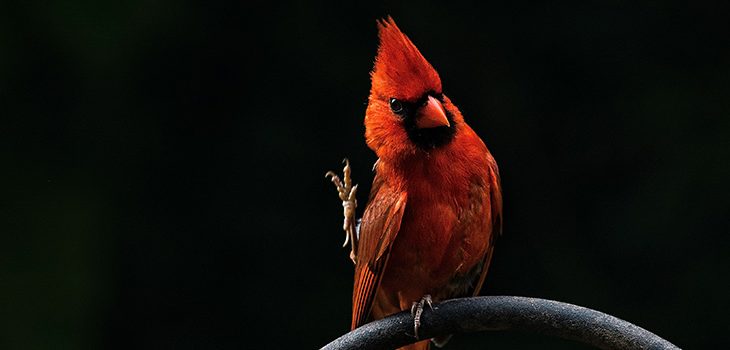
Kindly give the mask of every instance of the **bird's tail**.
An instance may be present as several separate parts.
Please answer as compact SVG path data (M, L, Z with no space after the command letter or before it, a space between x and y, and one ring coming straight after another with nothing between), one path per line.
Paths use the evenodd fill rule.
M429 350L429 348L430 340L423 340L425 341L420 341L416 343L405 346L398 349L399 350Z
M451 338L453 336L451 333L450 335L432 338L431 340L433 343L437 348L441 348L445 346Z
M400 348L397 350L429 350L431 342L438 348L442 348L446 345L453 335L450 335L438 337L430 339L430 341L426 340L422 341L406 346Z

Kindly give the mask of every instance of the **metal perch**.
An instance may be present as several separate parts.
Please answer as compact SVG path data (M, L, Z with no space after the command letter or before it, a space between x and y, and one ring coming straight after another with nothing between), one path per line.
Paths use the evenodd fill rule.
M524 331L578 341L602 349L628 350L639 349L679 349L677 346L642 328L613 316L594 310L570 304L545 299L509 296L484 296L449 300L434 306L436 311L425 310L421 319L422 324L419 332L423 339L455 333L464 333L482 331L515 330ZM409 312L401 312L365 325L342 336L322 348L324 350L367 349L393 349L417 341L412 335L413 327L413 318Z

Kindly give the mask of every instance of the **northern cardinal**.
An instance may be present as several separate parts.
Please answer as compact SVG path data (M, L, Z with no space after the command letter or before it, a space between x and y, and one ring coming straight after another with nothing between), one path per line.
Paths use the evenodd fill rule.
M379 158L374 168L376 173L357 239L351 232L355 273L351 328L355 329L366 322L405 310L414 312L414 331L417 338L421 312L425 305L450 298L478 295L491 260L496 232L501 231L502 200L498 167L484 143L466 123L460 111L443 92L440 76L390 17L378 23L380 44L371 77L372 84L365 118L366 142ZM350 185L348 164L345 170L345 186L330 172L339 189L346 213L345 228L354 224L354 190ZM402 349L429 349L428 339ZM439 346L446 342L446 338L431 340Z

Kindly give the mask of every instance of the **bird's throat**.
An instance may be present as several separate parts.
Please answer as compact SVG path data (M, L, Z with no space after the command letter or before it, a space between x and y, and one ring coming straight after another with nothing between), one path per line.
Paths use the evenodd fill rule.
M443 126L432 128L418 128L415 126L406 125L406 129L409 139L420 148L426 150L432 150L446 145L453 140L455 133L455 126L453 121L450 126Z

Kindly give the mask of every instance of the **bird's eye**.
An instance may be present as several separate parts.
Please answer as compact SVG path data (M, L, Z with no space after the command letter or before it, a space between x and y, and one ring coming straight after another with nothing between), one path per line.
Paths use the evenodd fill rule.
M394 98L390 98L389 102L391 110L395 113L399 113L403 112L403 104L398 100Z

